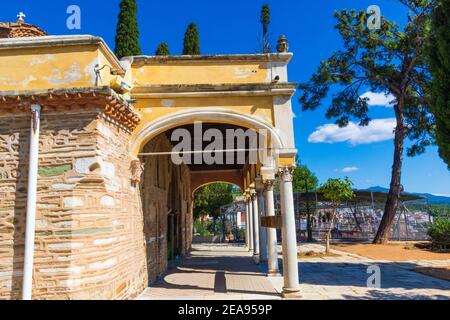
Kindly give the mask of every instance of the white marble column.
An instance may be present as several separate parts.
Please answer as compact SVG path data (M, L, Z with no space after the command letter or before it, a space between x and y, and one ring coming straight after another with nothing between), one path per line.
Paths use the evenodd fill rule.
M283 267L284 285L282 294L284 298L296 298L300 297L298 264L297 249L297 242L295 218L292 180L293 180L291 168L280 168L280 189L282 221L282 241L283 263Z
M254 241L253 214L253 206L252 202L251 197L249 197L248 204L248 210L249 208L248 215L248 219L249 217L247 228L248 226L249 232L249 251L252 252L254 251Z
M249 228L249 206L247 198L245 201L245 218L246 224L245 222L246 230L246 246L249 250L250 247L249 236L250 235Z
M277 230L274 228L267 228L267 244L268 266L268 276L279 276L278 255L277 244L278 246L277 235ZM273 189L274 185L274 180L268 180L264 182L264 189L265 197L264 195L265 203L265 208L266 216L270 217L275 216L274 193Z
M259 210L258 211L259 216L258 220L259 230L259 240L260 254L260 258L259 262L260 264L267 263L268 260L267 255L267 241L266 228L261 225L261 218L265 216L266 215L265 210L265 204L263 190L258 190L257 192L258 206Z
M31 108L32 113L31 120L29 152L27 201L26 214L26 226L25 233L24 256L23 275L22 290L22 300L32 300L33 279L34 261L35 241L37 194L38 175L39 153L40 118L41 116L41 106L33 104Z
M256 262L259 263L260 250L259 245L259 223L258 204L257 195L255 191L252 191L251 196L253 220L253 241L254 255L253 255Z

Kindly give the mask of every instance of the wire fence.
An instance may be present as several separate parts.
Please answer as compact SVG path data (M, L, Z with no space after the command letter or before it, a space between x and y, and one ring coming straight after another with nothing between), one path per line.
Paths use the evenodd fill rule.
M337 209L335 220L331 229L331 235L332 239L350 240L372 240L375 236L378 229L384 213L385 197L380 193L363 193L357 192L356 197L353 201L343 204ZM426 199L418 198L411 200L405 199L409 201L400 201L399 207L391 230L390 237L391 240L429 240L427 233L428 228L434 219L428 203ZM330 227L330 222L333 210L330 204L322 199L320 195L316 193L294 193L294 204L296 219L297 234L299 238L307 238L308 215L310 218L312 235L314 239L319 240L323 239ZM275 206L276 214L281 214L280 209L280 195L275 193Z
M331 233L331 238L337 240L360 241L371 241L375 236L383 216L387 194L379 192L357 191L355 200L341 205L337 210ZM437 214L430 206L426 199L411 195L405 195L400 202L398 210L391 230L390 239L403 241L410 240L418 241L429 240L427 233L428 228ZM312 238L316 240L323 240L330 227L330 222L333 210L330 204L318 193L313 192L309 193L294 193L294 205L297 234L300 242L308 237L308 216L310 221ZM245 217L245 203L241 200L221 208L222 234L223 241L244 241L246 224ZM275 213L280 216L280 195L275 193L274 197L275 203ZM277 230L280 238L281 231ZM450 208L447 213L450 214Z

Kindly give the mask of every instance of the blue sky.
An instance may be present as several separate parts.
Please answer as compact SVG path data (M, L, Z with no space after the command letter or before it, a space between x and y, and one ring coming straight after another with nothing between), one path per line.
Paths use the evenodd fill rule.
M260 32L259 13L262 3L269 3L272 11L272 22L270 27L274 40L281 34L287 34L294 57L289 68L290 80L296 82L307 81L319 63L341 46L340 38L334 28L333 11L344 8L367 9L368 5L377 4L387 18L401 23L405 22L405 8L395 0L317 0L313 1L293 0L229 0L225 1L197 0L178 0L174 1L138 0L139 12L140 43L144 54L153 54L158 43L162 41L168 42L172 54L180 54L182 50L182 38L188 23L194 21L199 25L201 40L201 50L203 54L255 53L257 49L257 38ZM358 127L347 130L342 140L349 139L354 142L336 142L336 130L331 126L325 127L314 135L312 139L308 139L319 127L333 123L324 117L324 112L331 99L325 99L321 108L313 112L302 112L296 95L293 101L295 117L296 143L303 163L308 165L323 182L329 177L348 176L355 182L356 187L361 188L379 185L387 187L389 184L393 150L392 140L388 140L364 144L358 143L368 135L376 140L379 136L380 125L385 128L389 121L385 120L393 117L392 108L374 105L371 109L372 119L382 119L372 125L375 132L358 132ZM19 10L25 12L27 21L43 28L50 34L89 34L102 36L113 49L119 0L58 0L13 0L2 3L0 21L14 21ZM403 181L406 191L427 192L437 194L450 194L450 173L437 153L437 148L432 147L423 155L413 158L404 157ZM80 5L82 16L82 30L71 31L66 28L67 7L73 4Z

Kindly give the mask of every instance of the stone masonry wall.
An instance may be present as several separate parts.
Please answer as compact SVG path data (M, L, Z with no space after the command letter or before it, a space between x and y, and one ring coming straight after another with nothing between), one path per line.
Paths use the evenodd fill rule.
M58 114L47 114L43 111L41 125L34 274L33 281L33 299L131 299L147 286L147 270L143 228L143 220L139 190L131 182L130 164L131 160L128 150L130 134L96 112L82 112ZM0 299L20 299L23 264L28 162L27 162L30 116L0 116Z
M177 254L184 255L189 251L192 238L192 214L190 210L191 203L190 190L190 173L188 167L184 165L180 166L175 166L172 162L169 156L144 156L141 160L144 165L144 171L141 183L142 202L144 219L144 231L146 244L146 249L148 268L148 277L149 283L155 280L158 276L166 271L169 257L168 238L169 238L168 215L170 211L174 212L179 225L174 232L176 240L175 246ZM143 153L171 151L172 147L165 135L161 135L148 143L144 148Z

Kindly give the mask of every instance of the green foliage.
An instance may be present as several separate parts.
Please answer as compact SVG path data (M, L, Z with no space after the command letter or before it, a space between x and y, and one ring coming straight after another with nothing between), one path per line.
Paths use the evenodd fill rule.
M188 27L184 36L184 42L183 55L200 55L200 48L199 33L197 25L195 23L191 23Z
M164 42L159 44L155 52L155 55L158 56L170 56L170 52L169 47L167 43Z
M120 3L120 11L117 26L115 40L115 52L116 56L120 59L126 56L132 56L141 54L141 49L139 43L139 33L137 19L136 15L137 15L138 8L135 0L122 0Z
M366 26L370 15L365 12L345 9L334 14L337 21L336 28L343 39L343 48L321 63L318 69L307 83L299 84L300 102L304 111L317 109L332 87L337 87L337 91L333 94L332 101L326 112L327 119L335 118L338 125L345 128L354 119L362 126L367 126L370 122L368 98L360 97L369 90L376 93L390 94L396 99L392 100L396 121L394 144L394 159L389 193L380 227L374 240L375 244L388 242L389 231L394 221L401 192L401 174L405 139L409 138L411 144L407 151L409 157L425 152L426 147L434 142L434 134L435 120L429 109L431 78L426 51L430 30L432 2L427 0L400 0L408 9L408 21L403 27L382 17L380 28L371 30Z
M220 217L220 208L225 205L229 204L233 202L235 198L235 193L233 185L222 183L217 183L215 184L207 185L196 192L194 196L194 218L198 218L202 216L206 216L208 215L214 218Z
M237 237L239 241L245 240L246 236L246 230L241 228L237 230Z
M305 165L302 165L297 158L297 165L293 172L293 191L298 193L311 192L315 191L318 186L318 179L314 173ZM274 187L275 192L279 192L280 188L279 187L279 181L277 180Z
M408 155L412 156L424 152L426 147L433 142L431 135L434 125L434 119L429 112L429 87L431 80L427 64L425 51L426 39L429 33L429 25L431 6L429 1L417 0L401 0L409 9L408 22L402 30L397 23L382 18L381 28L377 30L368 30L367 25L368 14L364 11L344 10L334 13L337 20L336 28L343 39L343 49L337 51L329 58L321 63L317 71L308 82L300 85L300 102L304 111L317 109L328 94L332 86L336 86L340 89L333 96L332 102L326 113L327 119L336 118L336 123L343 128L353 119L358 120L361 126L366 126L370 123L368 98L360 98L367 90L391 94L395 97L394 108L399 122L397 128L402 139L406 136L415 143L408 149Z
M441 217L434 220L433 224L429 227L428 231L428 235L432 238L433 246L441 248L450 248L450 217Z
M330 251L330 239L332 228L333 227L337 209L342 202L348 201L354 198L355 194L352 189L353 184L347 176L345 180L339 179L330 179L317 190L324 195L324 198L331 202L333 209L332 217L331 217L329 226L328 231L326 235L326 252L329 253Z
M318 190L319 193L323 193L324 197L332 203L333 208L337 208L342 202L348 201L354 198L355 194L353 191L352 186L353 184L347 176L344 181L340 178L336 179L329 179L327 182L320 186Z
M211 235L208 229L208 225L207 223L203 223L200 219L196 219L194 222L194 226L196 233L203 237Z
M441 157L447 164L450 170L450 0L439 0L438 4L434 10L432 18L432 34L428 51L430 58L430 66L433 77L432 88L432 93L430 103L431 109L436 119L436 141L439 146L439 152Z
M270 12L270 8L268 4L264 4L261 9L260 18L260 22L262 26L262 31L263 29L261 40L261 45L262 53L268 53L272 52L270 43L269 26L271 21L270 17L271 13Z
M302 165L298 164L293 173L293 188L294 192L311 192L316 190L318 186L318 179L314 173L310 171L306 165Z
M194 220L194 226L196 233L197 234L203 237L205 237L215 235L220 235L222 230L222 224L220 220L213 221L203 222L199 219Z
M260 21L263 27L263 35L266 35L268 32L268 28L271 21L270 20L270 8L268 4L264 4L261 10Z
M449 217L450 219L450 206L448 205L430 205L430 207L431 215L434 217Z
M217 235L221 234L222 230L222 221L218 219L217 220L210 222L207 227L208 227L208 231L209 231L211 235Z

